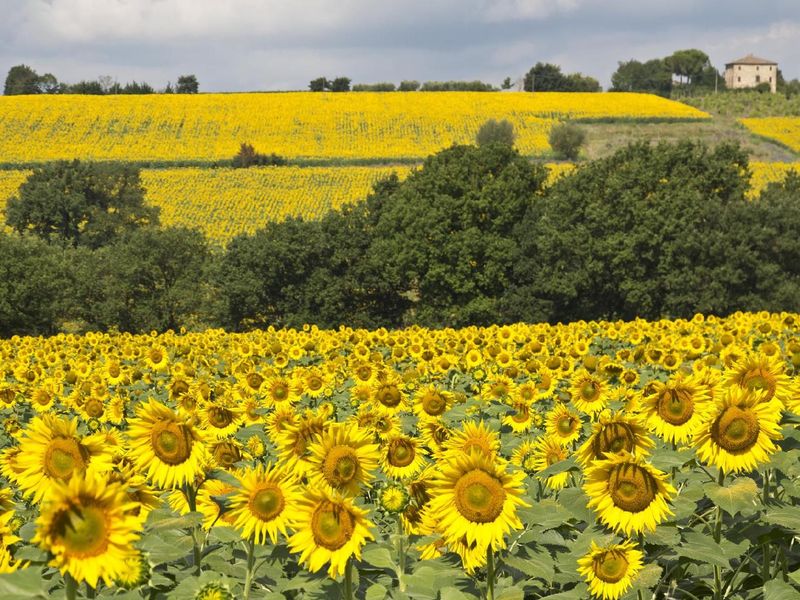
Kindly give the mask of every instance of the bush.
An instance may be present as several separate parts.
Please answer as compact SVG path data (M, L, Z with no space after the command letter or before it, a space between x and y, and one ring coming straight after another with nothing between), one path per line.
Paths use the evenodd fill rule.
M233 159L232 166L235 168L247 168L255 166L280 166L285 165L289 162L283 157L274 153L267 155L258 153L252 145L247 143L242 143L239 151Z
M576 160L579 154L580 148L585 142L586 138L586 134L584 130L574 124L566 123L554 126L551 130L548 141L554 151L561 157L571 160Z
M483 146L489 144L495 143L513 147L516 137L512 123L505 119L498 121L494 119L488 119L480 128L476 136L476 142L478 146Z
M417 91L420 87L420 83L415 80L405 80L400 83L398 90L402 92Z
M352 86L352 91L359 92L392 92L396 90L395 84L390 82L380 82L382 83L364 84L356 84Z

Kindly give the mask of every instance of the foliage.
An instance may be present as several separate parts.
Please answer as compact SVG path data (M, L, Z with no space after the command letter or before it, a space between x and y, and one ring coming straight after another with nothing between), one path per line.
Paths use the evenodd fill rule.
M245 168L261 166L278 166L288 164L286 159L274 153L269 155L258 153L252 145L247 143L242 143L238 153L233 157L232 166L235 168Z
M478 146L481 146L493 143L498 143L513 147L516 137L512 123L505 119L498 121L494 119L488 119L480 128L476 136L476 142Z
M423 83L420 89L421 91L436 92L476 92L495 91L495 87L490 84L476 80L474 81L427 81Z
M466 323L488 323L497 320L496 305L510 281L515 245L510 233L544 185L547 173L541 165L533 167L514 150L506 146L494 144L478 148L463 146L454 147L431 157L402 183L378 188L367 200L367 207L374 221L374 239L367 257L383 268L386 278L399 294L412 300L412 312L405 317L410 321L423 324L458 325Z
M553 127L550 132L548 141L553 150L559 157L571 160L577 160L581 146L586 142L586 133L584 129L572 123L563 123Z
M530 92L534 91L541 92L600 92L601 88L597 80L579 73L563 74L559 65L548 63L537 62L526 74L524 78L524 90Z
M59 161L36 169L20 187L17 195L8 200L5 211L7 224L19 232L30 232L46 240L96 248L110 242L122 233L145 226L158 224L158 209L144 205L144 190L141 185L139 170L125 165L106 165L77 161Z
M403 92L418 91L420 87L420 83L415 80L403 80L398 87L398 91Z
M64 295L71 289L69 271L71 264L59 248L51 246L36 238L15 236L0 233L0 337L7 337L14 334L52 334L58 330L64 318Z
M740 89L736 90L728 90L724 93L712 94L684 98L680 100L705 111L725 116L742 117L787 117L791 116L800 117L800 95L796 95L782 93L770 94L761 94L751 89Z
M309 84L309 90L313 92L321 92L328 88L328 80L324 77L318 77L318 78L311 80Z
M330 91L335 92L345 92L350 91L351 78L341 76L337 77L331 81L329 87Z
M367 91L374 92L392 92L396 91L396 87L394 83L388 82L380 82L382 83L364 84L356 84L352 86L352 91L361 92Z
M636 60L631 60L624 62L619 62L617 70L611 75L612 87L610 91L617 92L643 92L656 94L665 97L669 97L672 89L672 72L670 67L664 59L653 59L643 63Z
M210 266L211 254L202 233L183 228L147 228L134 231L93 252L76 255L75 291L74 296L78 301L73 314L90 330L106 330L110 328L131 332L164 331L184 326L197 327L208 323L212 294L206 269Z
M11 67L6 78L4 88L4 95L52 94L58 92L59 88L58 82L52 74L48 73L40 76L37 72L27 65L22 64Z
M324 97L303 91L278 94L205 94L126 96L32 96L7 98L0 107L0 155L5 164L23 164L62 159L74 159L176 162L228 160L237 152L243 140L291 159L392 160L424 157L454 144L472 143L480 126L489 118L510 120L518 136L516 146L524 155L546 154L550 148L546 140L551 126L561 119L703 119L709 116L685 104L643 94L628 95L553 93L533 95L471 92L426 94L386 93L340 93Z
M747 156L735 146L723 145L711 150L699 143L686 142L676 145L632 145L610 157L589 164L555 183L544 201L536 204L519 226L518 233L522 253L517 261L516 282L529 281L508 295L513 318L565 320L592 317L629 318L635 315L650 318L673 315L689 315L696 311L726 314L735 310L767 309L785 305L788 290L800 291L789 255L775 255L769 246L795 243L780 236L769 241L762 234L770 219L778 219L783 209L776 205L745 200Z
M197 78L193 73L188 75L183 75L178 77L175 93L182 94L194 94L198 93L199 85Z

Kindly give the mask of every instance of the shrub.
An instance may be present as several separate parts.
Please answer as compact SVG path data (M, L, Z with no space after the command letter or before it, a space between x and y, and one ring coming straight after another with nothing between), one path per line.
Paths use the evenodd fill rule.
M415 91L419 90L420 86L419 82L415 80L405 80L400 83L398 90L402 92Z
M561 157L571 160L576 160L579 154L580 148L585 142L586 138L586 134L584 130L574 124L566 123L554 126L551 130L548 141L554 151Z
M269 154L269 155L258 153L252 145L247 143L242 143L239 151L233 159L232 166L235 168L246 168L254 166L268 166L272 165L277 166L285 165L288 161L283 157L274 153Z
M513 148L516 137L512 123L505 119L498 121L494 119L488 119L480 128L476 136L476 142L478 146L482 146L493 143L502 144Z
M381 83L365 84L356 84L352 86L352 91L359 92L392 92L396 90L395 84L390 82L379 82Z

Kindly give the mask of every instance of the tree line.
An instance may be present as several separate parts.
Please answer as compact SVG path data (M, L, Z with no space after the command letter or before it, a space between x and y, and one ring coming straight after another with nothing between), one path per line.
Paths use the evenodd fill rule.
M53 333L60 330L115 329L132 332L217 326L232 330L313 323L323 326L397 327L413 323L434 327L495 323L675 317L690 317L696 312L724 315L739 310L800 311L800 176L792 173L783 183L770 185L757 201L747 201L747 156L738 146L723 144L714 148L687 140L675 145L633 144L606 158L586 163L548 188L546 168L528 161L508 145L454 146L430 157L403 182L394 176L377 183L367 199L309 222L296 218L270 224L253 235L239 235L224 249L211 246L198 230L159 227L158 211L146 205L137 170L127 166L61 161L36 170L7 206L6 222L15 232L0 235L0 335Z
M51 73L40 75L32 68L24 64L12 66L7 75L4 87L4 95L61 94L105 95L124 94L153 94L158 92L151 85L145 82L132 81L122 85L110 76L101 76L94 80L85 80L72 84L61 82ZM180 75L175 86L170 81L160 93L196 94L199 90L199 82L194 74Z

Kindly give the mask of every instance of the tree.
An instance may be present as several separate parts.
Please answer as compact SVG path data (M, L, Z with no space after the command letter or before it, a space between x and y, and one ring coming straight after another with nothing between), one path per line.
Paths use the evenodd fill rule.
M503 81L501 85L501 89L507 90L512 88L512 84L511 77L506 77Z
M702 51L697 49L676 50L671 56L664 59L666 64L672 69L672 73L679 77L679 83L691 86L695 83L697 78L710 64L708 55Z
M414 91L418 91L420 87L419 81L413 80L402 80L398 88L398 91L405 92Z
M512 123L505 119L498 121L494 119L490 119L482 124L476 136L476 142L478 146L482 146L493 143L497 143L513 147L516 137Z
M99 81L81 81L71 85L67 85L65 88L64 93L89 95L103 95L107 93L113 93L114 88L113 83L107 92Z
M585 142L586 138L586 134L584 130L574 124L568 123L563 123L554 126L551 130L549 136L548 141L553 150L561 157L571 160L576 160L579 154L580 148Z
M65 318L65 293L73 289L68 273L73 266L73 261L69 259L61 248L51 246L38 239L0 233L0 329L0 337L8 337L15 334L24 335L48 335L56 333L60 321Z
M562 91L581 92L600 92L602 89L597 79L584 75L581 73L572 73L567 75L564 84L565 89Z
M328 80L324 77L319 77L310 81L309 86L310 91L315 92L320 92L325 91L328 87Z
M183 228L143 228L131 231L116 239L110 244L91 252L84 253L76 279L75 295L80 299L77 315L92 329L107 329L111 327L130 332L147 332L153 330L177 329L182 326L201 326L208 323L210 317L208 311L213 295L206 272L211 257L205 237L200 231Z
M696 312L724 314L737 310L760 310L762 299L757 298L757 272L769 273L773 266L760 263L747 238L762 227L744 194L746 189L747 154L736 146L723 144L711 149L699 142L688 141L673 145L632 144L607 158L594 161L558 181L541 201L534 204L515 230L521 253L515 260L515 289L510 291L505 308L513 319L567 321L582 319L622 319L690 316Z
M672 72L670 66L662 59L653 59L644 63L634 60L618 63L618 67L611 79L612 83L611 91L628 92L644 92L669 97L672 89Z
M548 63L537 62L535 66L531 68L525 76L524 81L524 90L529 92L536 91L561 91L564 86L564 75L562 74L560 66Z
M350 91L350 87L351 79L346 77L337 77L330 83L329 87L330 91L335 92L345 92Z
M499 311L499 303L510 283L517 248L511 232L541 192L547 176L542 165L533 165L513 149L502 145L493 144L478 148L471 146L455 146L430 157L403 182L379 189L367 199L373 241L365 257L382 275L383 284L394 291L396 307L402 299L409 307L404 316L405 321L432 326L455 326L504 322L506 317Z
M199 84L195 75L191 74L189 75L183 75L178 78L175 92L179 94L197 94L199 89Z
M139 169L129 165L106 165L75 160L54 162L36 169L19 188L18 195L9 199L6 208L6 224L19 232L30 232L48 241L95 248L111 242L124 232L145 226L158 224L158 208L144 205L145 189L141 186Z
M168 82L166 87L165 88L163 93L167 94L171 94L175 93L175 92L171 84L171 82Z
M22 64L12 67L9 71L5 82L4 93L6 95L40 94L41 90L39 86L40 82L40 77L31 67Z

